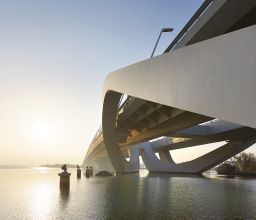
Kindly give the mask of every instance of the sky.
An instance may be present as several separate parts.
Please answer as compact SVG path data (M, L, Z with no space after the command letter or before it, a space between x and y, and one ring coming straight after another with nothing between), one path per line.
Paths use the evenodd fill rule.
M203 2L202 0L112 0L105 1L99 0L22 0L0 0L0 100L1 104L0 113L0 164L38 165L48 163L81 163L92 139L101 122L102 96L102 89L105 77L111 72L136 62L149 58L161 27L173 27L175 32L163 34L155 54L161 54Z

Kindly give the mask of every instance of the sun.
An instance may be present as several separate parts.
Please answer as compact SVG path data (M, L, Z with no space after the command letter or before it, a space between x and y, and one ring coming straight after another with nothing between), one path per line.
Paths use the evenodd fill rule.
M35 141L43 143L50 142L54 139L56 131L55 125L50 122L46 120L37 120L39 121L35 121L31 124L28 134L29 132L28 137L29 135L31 140L32 139Z
M49 123L45 121L41 121L34 125L33 131L35 136L39 138L49 138L53 136L54 131L53 126Z

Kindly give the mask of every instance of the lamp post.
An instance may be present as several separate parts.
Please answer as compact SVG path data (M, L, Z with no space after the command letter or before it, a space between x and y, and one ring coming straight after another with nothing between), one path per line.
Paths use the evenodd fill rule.
M159 41L162 33L165 32L171 32L175 29L171 28L162 28L159 35L155 45L153 51L151 55L151 59L153 56Z

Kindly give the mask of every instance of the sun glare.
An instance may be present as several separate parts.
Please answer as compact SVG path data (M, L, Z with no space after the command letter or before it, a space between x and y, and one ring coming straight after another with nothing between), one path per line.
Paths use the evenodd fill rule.
M53 140L56 134L56 126L53 124L45 120L34 121L29 128L27 133L27 137L28 135L30 140L31 139L38 142L44 142L42 143L54 141Z
M53 197L52 199L53 190L52 186L49 184L42 184L38 186L33 194L34 195L33 208L34 213L34 217L40 219L49 219L49 216L52 209L52 204Z
M46 139L52 137L54 133L54 130L52 125L46 122L42 121L34 125L33 131L33 135L39 139L42 139L40 138Z
M51 168L45 167L34 167L33 170L38 173L48 173L50 169Z

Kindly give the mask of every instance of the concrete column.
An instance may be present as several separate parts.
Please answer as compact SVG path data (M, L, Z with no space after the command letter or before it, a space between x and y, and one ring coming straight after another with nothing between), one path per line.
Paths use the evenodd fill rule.
M125 159L119 147L118 142L118 136L116 130L116 116L117 114L119 101L121 97L121 93L116 92L112 91L109 91L105 94L103 106L102 123L104 143L106 147L107 152L114 169L117 173L138 172L139 170L139 150L135 148L131 147L131 157L129 162Z
M136 145L132 145L134 146L130 146L130 158L129 162L126 163L125 171L126 173L129 172L139 172L140 167L139 156L139 147Z
M174 163L174 162L170 154L169 150L161 150L157 153L159 153L160 160L163 161Z
M118 104L121 97L121 93L114 92L112 91L108 91L105 95L103 106L102 122L103 134L104 141L106 148L107 151L112 164L116 172L124 172L125 170L126 165L126 161L122 154L122 153L118 145L118 140L115 123L116 123L116 117L118 108Z
M248 139L243 139L235 141L231 141L228 143L217 149L191 161L186 162L177 164L159 160L156 156L155 153L150 145L150 142L147 142L141 145L142 150L142 158L145 165L149 172L158 172L181 173L200 173L204 172L209 169L210 169L246 149L252 145L256 142L256 138L252 138Z

